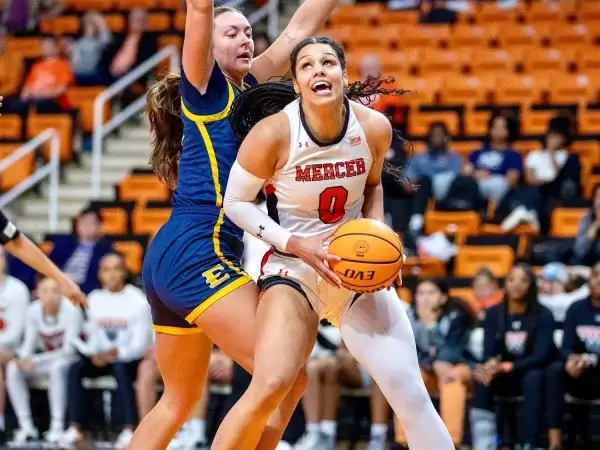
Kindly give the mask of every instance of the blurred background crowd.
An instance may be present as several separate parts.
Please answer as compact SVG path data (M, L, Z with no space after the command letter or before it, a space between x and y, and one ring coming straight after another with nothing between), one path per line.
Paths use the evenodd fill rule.
M384 176L386 220L402 237L408 254L399 295L406 303L415 335L424 380L458 448L474 445L490 433L497 434L499 448L600 449L600 142L600 3L596 0L391 0L378 2L343 2L322 31L345 46L350 80L380 75L413 92L402 97L370 99L373 107L387 114L399 133L388 153L389 164L405 169L406 181ZM0 93L4 98L0 131L0 205L89 296L90 309L84 316L60 297L57 286L6 255L0 256L0 431L11 446L72 445L83 440L126 448L136 423L153 407L162 386L155 359L149 310L138 281L146 245L170 213L170 191L148 169L149 131L141 112L145 92L156 76L177 65L185 19L185 0L0 0ZM284 438L299 450L347 448L404 448L404 433L375 384L346 350L337 330L324 322L308 366L309 388ZM221 418L246 387L250 376L215 348L204 398L169 448L192 449L207 445ZM232 2L250 15L258 55L275 39L298 2L243 0ZM248 237L245 256L246 269L256 277L265 247ZM31 368L51 352L62 352L60 361L40 374ZM57 319L68 321L67 331L53 332ZM35 322L35 308L42 308L44 323Z

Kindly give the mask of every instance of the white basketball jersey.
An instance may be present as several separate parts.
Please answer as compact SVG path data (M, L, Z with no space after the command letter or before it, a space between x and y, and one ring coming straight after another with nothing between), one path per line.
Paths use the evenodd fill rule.
M344 223L361 217L366 182L373 160L364 131L348 102L345 126L339 141L328 145L320 145L307 128L302 118L300 100L295 100L282 111L289 117L291 131L289 157L285 166L279 170L266 182L267 206L270 217L291 233L304 236L318 235Z

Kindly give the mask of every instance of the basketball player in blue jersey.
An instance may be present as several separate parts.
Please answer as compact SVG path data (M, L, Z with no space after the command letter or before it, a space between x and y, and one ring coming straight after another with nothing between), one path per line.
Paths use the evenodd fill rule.
M157 360L165 386L161 399L139 426L129 448L135 450L164 449L187 418L201 396L213 342L248 371L254 372L253 361L258 288L240 266L243 232L225 216L222 208L224 192L230 170L236 158L238 146L227 116L234 98L246 87L286 73L290 68L289 57L296 43L318 31L337 4L337 0L306 0L295 13L286 29L268 50L253 60L252 29L247 19L238 11L229 7L214 8L212 0L188 0L181 74L171 74L160 81L148 92L148 112L154 139L150 163L157 175L175 189L171 217L154 238L144 261L143 278L147 296L152 308ZM295 407L305 390L307 377L302 373L292 386L284 386L287 396L271 419L265 431L263 417L273 411L273 399L267 398L255 408L243 411L239 427L212 446L216 450L275 449ZM259 442L241 442L254 428L257 416L262 435Z

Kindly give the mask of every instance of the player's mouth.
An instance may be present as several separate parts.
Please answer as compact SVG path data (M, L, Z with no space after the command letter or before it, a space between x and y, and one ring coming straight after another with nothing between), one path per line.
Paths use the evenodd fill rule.
M251 52L247 51L246 51L244 52L243 52L238 55L238 59L239 59L245 62L249 62L252 58L252 56Z
M332 90L332 85L328 81L320 80L316 82L311 86L312 91L318 95L319 96L327 96L331 94Z

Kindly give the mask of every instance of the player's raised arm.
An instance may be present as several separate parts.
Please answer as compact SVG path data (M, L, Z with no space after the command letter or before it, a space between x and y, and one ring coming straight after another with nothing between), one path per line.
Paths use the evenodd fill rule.
M301 238L294 235L282 227L261 210L254 202L257 195L263 187L266 180L274 175L283 149L288 149L290 132L289 120L282 112L261 120L252 129L244 140L240 148L237 159L231 170L225 194L223 207L227 215L237 226L268 243L280 251L296 255L312 266L325 279L334 286L342 286L339 278L324 261L340 259L336 256L328 255L324 248L324 242L332 234Z
M292 17L286 28L270 47L253 61L251 72L259 82L264 82L274 77L283 76L287 73L290 67L290 56L295 46L302 40L312 36L320 30L337 5L340 0L305 0Z
M214 0L187 0L187 11L182 56L182 64L187 78L193 86L202 93L206 90L214 65L214 60L212 50L212 45L214 6Z
M384 209L383 188L381 183L381 179L385 158L390 148L392 137L392 128L388 119L380 113L373 111L369 111L369 118L365 125L365 129L374 160L366 182L364 195L363 214L364 217L382 221L384 220Z

